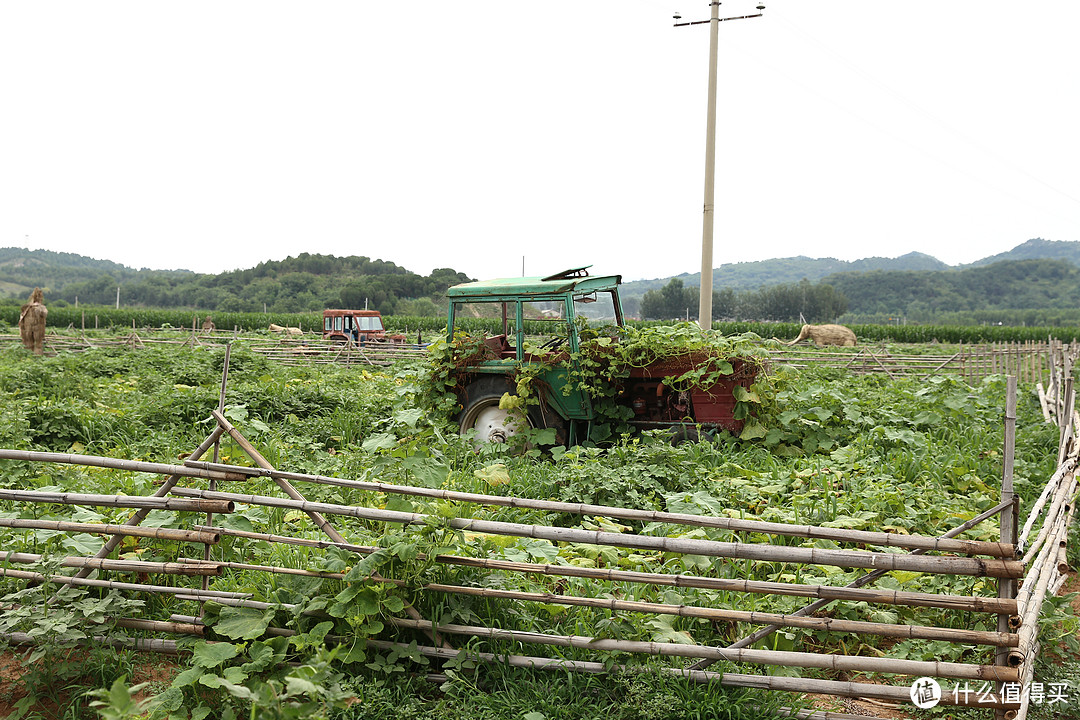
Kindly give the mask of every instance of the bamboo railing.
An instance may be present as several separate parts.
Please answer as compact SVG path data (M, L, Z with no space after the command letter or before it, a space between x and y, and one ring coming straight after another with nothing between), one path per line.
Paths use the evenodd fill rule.
M1057 356L1065 352L1075 359L1080 352L1080 343L1042 342L1029 341L950 345L920 345L921 352L904 352L902 345L869 344L852 348L776 347L769 349L773 361L797 367L825 366L848 370L854 373L883 373L895 378L904 377L925 378L946 374L958 375L973 384L991 375L1014 375L1023 383L1038 383L1049 379ZM293 335L255 334L224 330L213 331L145 328L131 330L129 334L106 338L89 336L72 328L65 332L50 330L45 339L46 353L77 352L93 348L121 348L134 349L157 346L222 347L230 343L239 343L279 363L291 365L329 363L364 366L384 366L425 356L423 344L386 342L344 343L322 339L316 332ZM0 343L19 343L18 334L0 334Z
M1074 343L1024 341L983 344L962 344L958 346L944 346L933 352L924 344L920 354L898 352L895 346L869 345L852 348L810 348L786 347L771 349L770 353L775 362L796 367L823 366L841 369L860 374L883 373L893 378L910 377L925 379L937 375L951 374L960 376L974 384L992 375L1013 375L1022 383L1041 383L1054 376L1053 370L1061 355L1066 354L1075 359L1080 350L1080 344Z

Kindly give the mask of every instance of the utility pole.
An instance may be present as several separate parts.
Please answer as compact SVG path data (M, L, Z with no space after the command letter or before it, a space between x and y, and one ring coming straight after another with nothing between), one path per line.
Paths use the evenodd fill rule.
M709 21L675 22L676 27L710 23L709 80L708 85L705 171L699 313L698 324L704 330L711 330L713 270L714 199L715 191L715 154L718 34L719 23L724 21L762 17L762 12L752 15L719 18L719 0L711 0L711 15ZM756 7L760 12L765 7L760 1ZM678 20L682 17L676 12L673 19Z

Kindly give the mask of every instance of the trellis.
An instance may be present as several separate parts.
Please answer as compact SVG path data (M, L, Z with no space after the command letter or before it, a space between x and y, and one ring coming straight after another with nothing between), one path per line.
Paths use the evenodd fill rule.
M1030 698L1006 693L1031 681L1038 645L1038 617L1044 597L1060 586L1068 569L1064 554L1076 485L1075 428L1080 421L1072 407L1071 355L1062 352L1044 400L1048 419L1063 418L1058 467L1021 529L1010 477L1016 381L1010 378L1005 434L1005 465L1001 503L937 538L498 496L286 472L274 468L220 411L213 412L216 430L181 464L152 463L79 455L0 449L0 459L73 464L162 475L167 479L152 496L138 497L0 490L0 499L13 502L126 507L138 510L123 526L51 521L50 529L66 532L97 532L111 538L94 557L66 557L59 563L77 573L45 575L11 566L36 562L40 557L29 553L0 553L0 574L23 579L174 595L178 600L266 608L247 593L215 591L210 580L231 569L343 579L340 573L210 560L210 550L223 536L317 548L335 547L365 557L379 548L350 543L327 517L355 518L371 523L406 525L428 523L430 516L365 506L308 501L295 484L327 485L375 493L445 500L483 507L500 507L696 527L731 533L830 540L855 549L821 549L756 542L679 538L460 517L443 520L449 527L469 532L761 562L801 563L872 570L845 587L750 580L706 574L659 573L452 555L430 558L436 563L488 572L582 579L596 585L607 582L813 598L802 610L786 614L634 600L551 591L533 592L449 583L425 583L409 591L478 597L506 603L542 603L623 613L669 615L764 626L727 647L631 641L458 624L435 625L413 610L390 621L399 630L420 632L429 639L418 650L432 658L455 658L465 651L473 661L590 673L639 670L634 664L454 649L447 637L467 636L542 646L584 648L593 653L621 652L676 659L661 671L698 682L873 699L895 703L910 703L910 678L931 677L946 680L940 702L957 703L952 690L969 681L996 685L991 698L965 697L966 703L986 708L1001 718L1025 718ZM780 627L959 643L987 647L985 662L958 663L758 649L750 647ZM854 602L929 608L997 615L997 631L833 619L815 614L830 604ZM303 512L326 537L325 541L215 527L212 516L232 512L239 503ZM996 596L971 596L883 590L867 586L892 570L992 578L1000 585ZM154 563L110 558L123 536L135 534L204 545L204 558L179 557L170 562ZM909 679L899 684L709 671L715 661L902 676ZM151 509L207 513L207 523L184 531L139 527ZM129 618L121 625L148 632L204 634L196 615L165 619ZM89 578L92 570L191 577L198 587ZM227 433L250 458L255 468L201 460ZM286 497L221 492L218 483L241 483L253 477L271 480ZM963 539L958 535L1000 513L1002 536L998 543ZM156 638L138 641L138 648L175 653L175 641ZM392 640L367 640L372 647L386 649L408 646ZM43 521L7 521L11 528L44 528ZM371 581L406 586L404 580L373 575ZM819 711L811 717L843 719L857 716ZM189 479L207 487L187 487Z
M822 366L837 368L860 374L881 373L894 378L904 377L922 379L945 374L957 375L972 383L978 382L992 375L1014 375L1022 382L1032 384L1044 382L1060 375L1052 371L1060 365L1060 357L1069 355L1074 361L1080 351L1080 344L1051 340L1046 342L1025 341L982 344L961 344L955 348L917 354L883 346L866 345L855 348L781 348L770 350L773 360L795 367Z

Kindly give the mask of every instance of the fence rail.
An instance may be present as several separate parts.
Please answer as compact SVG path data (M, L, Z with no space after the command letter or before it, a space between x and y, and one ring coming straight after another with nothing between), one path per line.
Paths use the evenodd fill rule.
M882 373L894 378L905 377L925 378L946 374L957 375L970 382L977 382L991 375L1014 375L1023 383L1034 383L1051 380L1056 356L1066 355L1075 360L1080 354L1080 343L1065 344L1054 340L1045 342L1033 341L951 345L919 345L920 352L905 352L904 345L880 344L849 348L775 347L768 350L774 362L799 368L814 366L832 367L860 374ZM284 364L328 363L383 366L424 356L422 337L415 343L371 342L359 343L324 340L316 333L287 334L245 333L224 330L134 329L128 334L97 338L82 331L49 331L44 347L47 353L84 351L93 348L138 348L164 345L196 347L221 347L231 342L242 343L253 351ZM0 334L0 346L20 342L16 334Z

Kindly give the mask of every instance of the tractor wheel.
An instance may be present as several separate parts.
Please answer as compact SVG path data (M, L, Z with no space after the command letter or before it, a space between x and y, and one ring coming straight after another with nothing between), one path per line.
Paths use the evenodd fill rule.
M697 427L693 425L684 424L676 425L668 430L670 441L673 446L678 446L685 443L694 443L698 442L702 439L702 435Z
M462 410L457 417L460 433L464 434L471 429L476 431L472 442L478 449L490 443L507 443L515 435L529 428L553 428L556 433L556 444L565 444L567 436L567 422L552 409L544 405L530 407L527 411L523 409L506 410L499 407L503 394L516 395L514 386L504 377L485 377L477 380L467 386L461 399Z
M527 413L520 409L506 410L499 407L502 396L508 392L514 395L512 386L503 377L491 377L477 380L466 387L462 400L463 409L458 416L460 434L464 434L471 430L475 430L473 445L479 449L490 443L508 443L514 435L531 426Z

